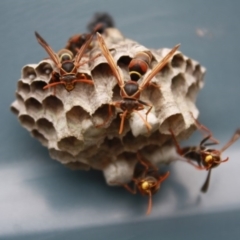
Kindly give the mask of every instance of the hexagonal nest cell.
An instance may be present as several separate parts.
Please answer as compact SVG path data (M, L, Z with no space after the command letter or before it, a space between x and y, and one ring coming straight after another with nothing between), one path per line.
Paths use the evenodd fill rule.
M205 70L200 64L177 51L163 69L153 77L152 83L159 85L159 89L150 84L141 93L140 100L153 106L146 119L147 107L140 111L131 113L125 120L122 134L119 134L121 109L108 104L121 100L120 89L108 63L103 54L87 65L82 66L78 69L78 73L84 73L93 80L93 85L82 82L77 84L74 89L68 93L62 84L43 91L44 86L49 83L53 69L58 69L50 59L43 60L36 64L29 64L23 67L21 77L17 85L17 98L11 106L12 111L17 115L20 122L27 130L45 146L48 147L51 157L74 169L82 169L86 170L92 167L103 171L108 185L114 181L125 182L131 179L136 161L135 153L139 151L154 164L164 162L170 157L162 153L173 148L169 127L173 130L179 141L188 137L195 129L195 120L198 116L198 110L195 104L198 91L202 88ZM149 51L152 56L147 72L138 79L139 84L151 72L154 67L170 50L165 48L157 50L147 48L132 40L123 37L113 38L110 29L105 37L107 44L124 80L128 81L130 77L128 67L129 62L141 51ZM88 58L100 51L96 43L95 49L89 50ZM146 120L151 129L146 128Z

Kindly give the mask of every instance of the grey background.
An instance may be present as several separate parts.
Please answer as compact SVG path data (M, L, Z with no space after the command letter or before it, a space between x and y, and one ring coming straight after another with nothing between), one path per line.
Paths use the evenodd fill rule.
M117 26L125 36L132 38L150 48L172 47L177 43L181 43L181 52L201 62L207 69L205 86L199 95L197 103L201 113L200 121L211 129L216 137L224 144L229 139L236 128L240 126L240 81L239 77L240 35L240 4L238 0L223 1L181 0L154 0L150 1L130 0L115 1L111 0L33 1L24 1L2 0L0 4L0 54L0 92L1 127L0 144L0 239L204 239L238 239L240 234L239 224L240 218L240 160L239 141L223 155L230 157L230 161L213 171L209 192L205 195L199 193L199 189L206 176L206 171L197 171L187 164L177 163L170 166L171 175L153 201L153 210L151 216L144 216L148 199L132 195L121 188L111 188L107 186L101 173L97 171L83 172L74 172L51 160L46 149L38 142L30 137L29 133L20 126L15 116L8 109L13 100L17 81L20 77L20 70L25 64L38 62L47 55L36 40L33 33L36 29L46 39L55 50L62 48L71 35L85 31L86 24L96 11L106 11L113 15ZM187 142L194 144L199 143L199 135Z

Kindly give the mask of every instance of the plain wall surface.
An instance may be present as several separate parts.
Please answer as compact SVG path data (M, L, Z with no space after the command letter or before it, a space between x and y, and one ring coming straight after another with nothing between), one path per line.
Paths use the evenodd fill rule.
M114 18L116 25L125 36L133 39L150 48L171 47L181 42L181 51L186 55L198 61L207 68L205 86L199 95L197 102L200 112L200 121L211 129L222 145L228 141L236 128L240 126L240 80L239 76L240 54L240 2L236 0L224 1L159 0L151 1L128 0L116 1L93 0L85 1L73 0L69 1L25 0L20 1L4 0L0 3L0 53L0 77L1 81L0 92L1 99L0 104L1 115L0 120L1 131L0 138L0 239L138 239L216 239L220 240L239 239L240 205L240 192L238 188L240 181L240 141L224 153L224 157L229 155L230 161L213 170L210 186L208 194L201 194L199 190L206 176L206 171L198 171L187 164L177 163L170 166L171 173L168 180L163 184L162 190L153 198L153 207L151 216L146 216L147 198L130 194L122 188L113 188L106 185L101 172L95 171L86 172L69 170L50 158L47 150L26 131L18 122L16 117L8 110L15 97L15 92L22 68L25 64L38 62L47 55L35 39L34 31L38 31L56 51L63 47L71 35L86 31L86 25L96 11L108 11ZM192 140L192 144L199 144L199 138Z

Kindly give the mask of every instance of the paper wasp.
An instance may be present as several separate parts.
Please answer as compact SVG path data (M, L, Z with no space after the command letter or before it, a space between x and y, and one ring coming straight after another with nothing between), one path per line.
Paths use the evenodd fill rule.
M147 116L152 109L152 105L140 100L140 95L143 90L147 87L154 76L166 65L168 61L173 55L179 47L179 44L174 47L153 69L147 77L139 84L135 81L130 80L125 83L119 71L118 67L106 45L101 35L97 33L97 37L101 50L107 61L115 77L120 88L120 94L123 100L119 101L113 102L109 104L109 115L106 121L103 124L96 126L99 127L105 124L109 119L112 114L111 105L121 109L124 112L120 115L121 121L120 125L119 134L121 134L123 130L124 122L125 118L129 117L132 112L136 112L141 118L144 122L148 130L152 129L151 128L147 121ZM145 105L149 108L146 113L146 121L138 111L143 110Z
M187 162L194 166L198 169L204 169L208 171L208 173L205 181L201 189L202 192L207 192L209 185L212 168L214 168L218 166L222 163L228 161L228 156L226 159L222 160L221 154L236 141L237 141L240 136L240 129L237 129L230 140L219 150L207 147L210 146L218 144L218 142L213 139L211 133L207 136L200 142L199 146L190 146L182 148L180 147L172 130L169 131L171 132L175 145L176 145L177 153L181 156L185 158ZM194 163L195 161L197 164L196 166Z
M78 51L87 40L90 36L92 34L96 35L94 34L97 32L98 32L102 34L105 30L105 29L110 27L114 27L114 22L111 16L107 13L95 13L92 20L89 23L87 27L90 33L78 34L77 34L73 36L69 39L67 45L66 44L65 48L71 51L74 55L75 56ZM92 44L90 44L86 50L87 50L92 48Z
M85 75L78 72L78 69L80 66L85 64L99 56L99 55L96 56L91 59L88 60L80 63L80 61L85 51L88 47L92 40L93 36L89 37L85 44L81 47L74 59L73 56L68 50L64 49L59 52L59 54L56 54L44 39L36 32L35 33L36 37L39 43L46 51L49 55L51 59L55 64L59 71L60 72L53 71L52 74L49 84L45 85L43 89L45 89L56 86L61 84L64 85L64 86L67 91L71 91L75 88L75 84L79 82L82 82L93 85L93 83L92 79L88 79Z
M162 175L158 172L158 168L151 163L147 160L142 158L138 152L137 155L138 162L135 168L135 170L133 178L132 177L133 188L130 187L129 184L119 184L122 186L132 194L136 194L138 189L138 191L142 194L140 195L145 195L149 197L147 212L146 213L147 215L151 213L152 205L152 195L153 195L160 189L162 181L163 182L169 175L169 171Z
M150 52L144 51L142 52L138 52L135 57L131 60L128 66L129 70L130 78L132 81L138 81L147 71L149 67L150 63L152 59L152 56Z
M70 37L65 47L65 49L67 49L72 52L74 56L78 53L79 49L86 43L91 36L96 34L96 32L102 32L104 27L103 28L103 24L100 23L96 25L92 31L92 33L77 34ZM92 46L91 41L90 44L84 49L87 50L88 50L92 48Z

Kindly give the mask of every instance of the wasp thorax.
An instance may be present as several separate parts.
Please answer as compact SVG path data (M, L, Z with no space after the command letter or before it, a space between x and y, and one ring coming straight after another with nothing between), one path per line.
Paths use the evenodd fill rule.
M139 89L139 88L138 84L130 83L126 83L124 87L124 89L128 96L131 96L135 94Z
M66 61L68 62L63 62L62 67L62 69L68 73L71 73L75 66L72 61Z

